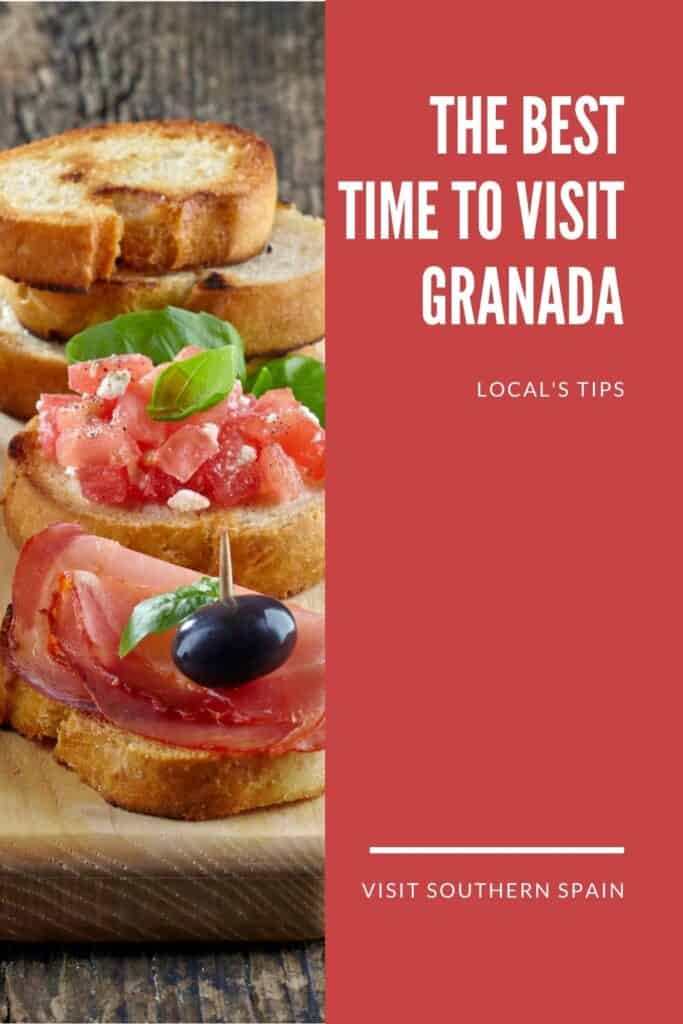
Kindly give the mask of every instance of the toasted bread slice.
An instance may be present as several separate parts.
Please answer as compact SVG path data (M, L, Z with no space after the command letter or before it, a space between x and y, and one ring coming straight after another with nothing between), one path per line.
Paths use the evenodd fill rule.
M97 282L85 293L38 289L0 276L0 296L6 300L23 326L37 336L46 339L67 340L88 327L132 311L161 308L170 305L198 312L207 312L232 323L241 334L247 355L280 354L318 340L324 333L324 221L299 212L294 206L279 203L271 236L266 247L259 255L239 265L157 275L146 274L119 267L110 280Z
M20 324L40 338L67 340L89 327L128 312L174 306L199 312L209 312L234 325L242 335L247 355L276 354L314 342L325 334L325 222L317 217L304 216L295 207L280 203L268 244L258 256L236 265L153 275L119 267L110 280L97 282L85 293L40 289L0 277L0 295L12 308Z
M16 547L51 523L61 521L78 521L88 532L115 540L127 547L208 574L218 574L220 533L229 529L234 577L239 585L278 597L289 597L321 581L324 573L324 492L309 489L292 502L271 506L251 505L189 513L174 512L165 505L126 509L92 503L83 497L77 482L42 454L37 436L37 418L10 441L5 473L4 515L7 532Z
M202 820L223 817L247 810L319 796L324 790L324 752L291 752L275 756L263 754L232 757L210 752L183 749L144 739L111 725L92 715L78 711L44 696L9 670L0 651L0 720L27 738L52 742L57 760L76 771L81 780L96 790L109 802L131 811L178 819Z
M69 390L66 360L63 343L45 341L32 335L21 326L7 303L0 299L0 411L21 419L27 419L35 414L37 401L43 393L64 393Z
M63 343L38 338L22 327L8 304L0 297L0 411L22 419L28 419L35 414L37 401L43 393L68 393L67 366ZM324 340L292 350L292 354L301 354L324 361ZM265 360L255 357L248 360L246 369L250 372ZM270 358L282 353L269 353Z
M271 232L277 195L277 179L274 156L267 142L233 125L191 121L154 121L79 129L0 153L0 274L29 284L86 290L95 280L111 278L118 259L136 270L161 271L206 264L231 264L248 259L262 250Z

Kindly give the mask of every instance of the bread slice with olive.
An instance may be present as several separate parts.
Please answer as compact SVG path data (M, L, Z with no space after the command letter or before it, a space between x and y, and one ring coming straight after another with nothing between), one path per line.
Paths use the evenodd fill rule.
M267 753L230 756L209 751L186 749L143 738L114 726L94 715L77 710L43 695L11 671L3 654L9 620L6 616L0 641L0 721L26 738L50 744L57 761L75 771L82 781L96 790L107 801L131 811L172 818L196 821L223 817L245 811L319 796L325 789L324 750L292 751L277 755Z
M240 263L259 253L266 244L272 228L277 195L277 177L273 151L263 139L234 125L193 121L151 121L78 129L0 153L0 274L36 286L84 290L98 280L110 280L119 261L140 271L158 272L193 266Z
M242 586L278 597L290 597L318 583L323 578L325 556L324 491L308 487L297 499L274 505L246 505L225 509L211 508L197 512L177 512L163 504L131 509L98 504L83 498L77 482L58 466L44 457L38 440L37 419L33 419L9 444L5 470L3 511L7 533L16 547L53 522L78 521L88 532L112 539L135 550L212 576L218 573L220 533L229 530L235 581Z

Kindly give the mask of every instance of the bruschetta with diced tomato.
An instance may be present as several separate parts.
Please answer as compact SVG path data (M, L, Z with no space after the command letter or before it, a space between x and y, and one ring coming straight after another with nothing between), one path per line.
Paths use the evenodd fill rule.
M172 359L156 364L145 354L127 353L78 362L69 367L70 394L43 394L35 417L11 440L7 462L4 513L8 534L17 546L54 521L76 521L93 534L115 540L135 550L202 573L217 573L220 532L229 530L236 583L280 597L291 596L321 580L324 569L324 523L325 431L314 411L297 398L290 387L275 387L248 394L239 375L232 375L223 389L211 378L224 372L226 348L209 352L189 344Z

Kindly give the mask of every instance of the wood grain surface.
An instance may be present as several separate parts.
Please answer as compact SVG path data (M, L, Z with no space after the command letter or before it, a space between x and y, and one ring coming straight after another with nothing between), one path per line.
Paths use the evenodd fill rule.
M112 946L93 948L82 946L45 947L0 945L0 966L4 978L0 990L0 1020L23 1022L55 1021L206 1022L318 1022L324 1020L324 959L322 942L281 946L261 945L239 948L230 945Z
M72 127L105 121L165 117L193 117L234 121L267 136L277 153L282 195L310 213L323 214L324 122L324 5L311 3L161 3L0 3L0 147L11 146ZM52 946L0 944L0 1019L11 1021L323 1021L323 944L237 946L213 942L204 945Z

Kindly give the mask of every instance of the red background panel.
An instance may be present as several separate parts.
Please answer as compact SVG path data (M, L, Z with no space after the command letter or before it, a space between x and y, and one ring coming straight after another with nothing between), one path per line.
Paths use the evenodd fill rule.
M678 958L680 789L681 350L680 309L680 80L675 4L656 2L638 10L619 3L399 4L329 0L327 15L330 400L329 579L330 719L328 849L329 1020L336 1022L433 1019L544 1022L673 1020L679 1014L674 985ZM625 178L618 242L520 242L509 194L504 237L495 242L458 242L449 227L447 186L442 189L439 241L344 241L340 179L495 178L509 189L516 178ZM428 264L618 265L625 319L624 327L426 327L420 313L420 273ZM625 94L618 156L519 156L514 113L523 94ZM488 903L367 902L360 891L364 879L624 879L624 902ZM508 157L435 156L435 115L427 99L439 93L509 96ZM620 401L476 401L473 385L486 376L537 379L624 379L627 397ZM624 858L370 858L368 845L626 845Z

